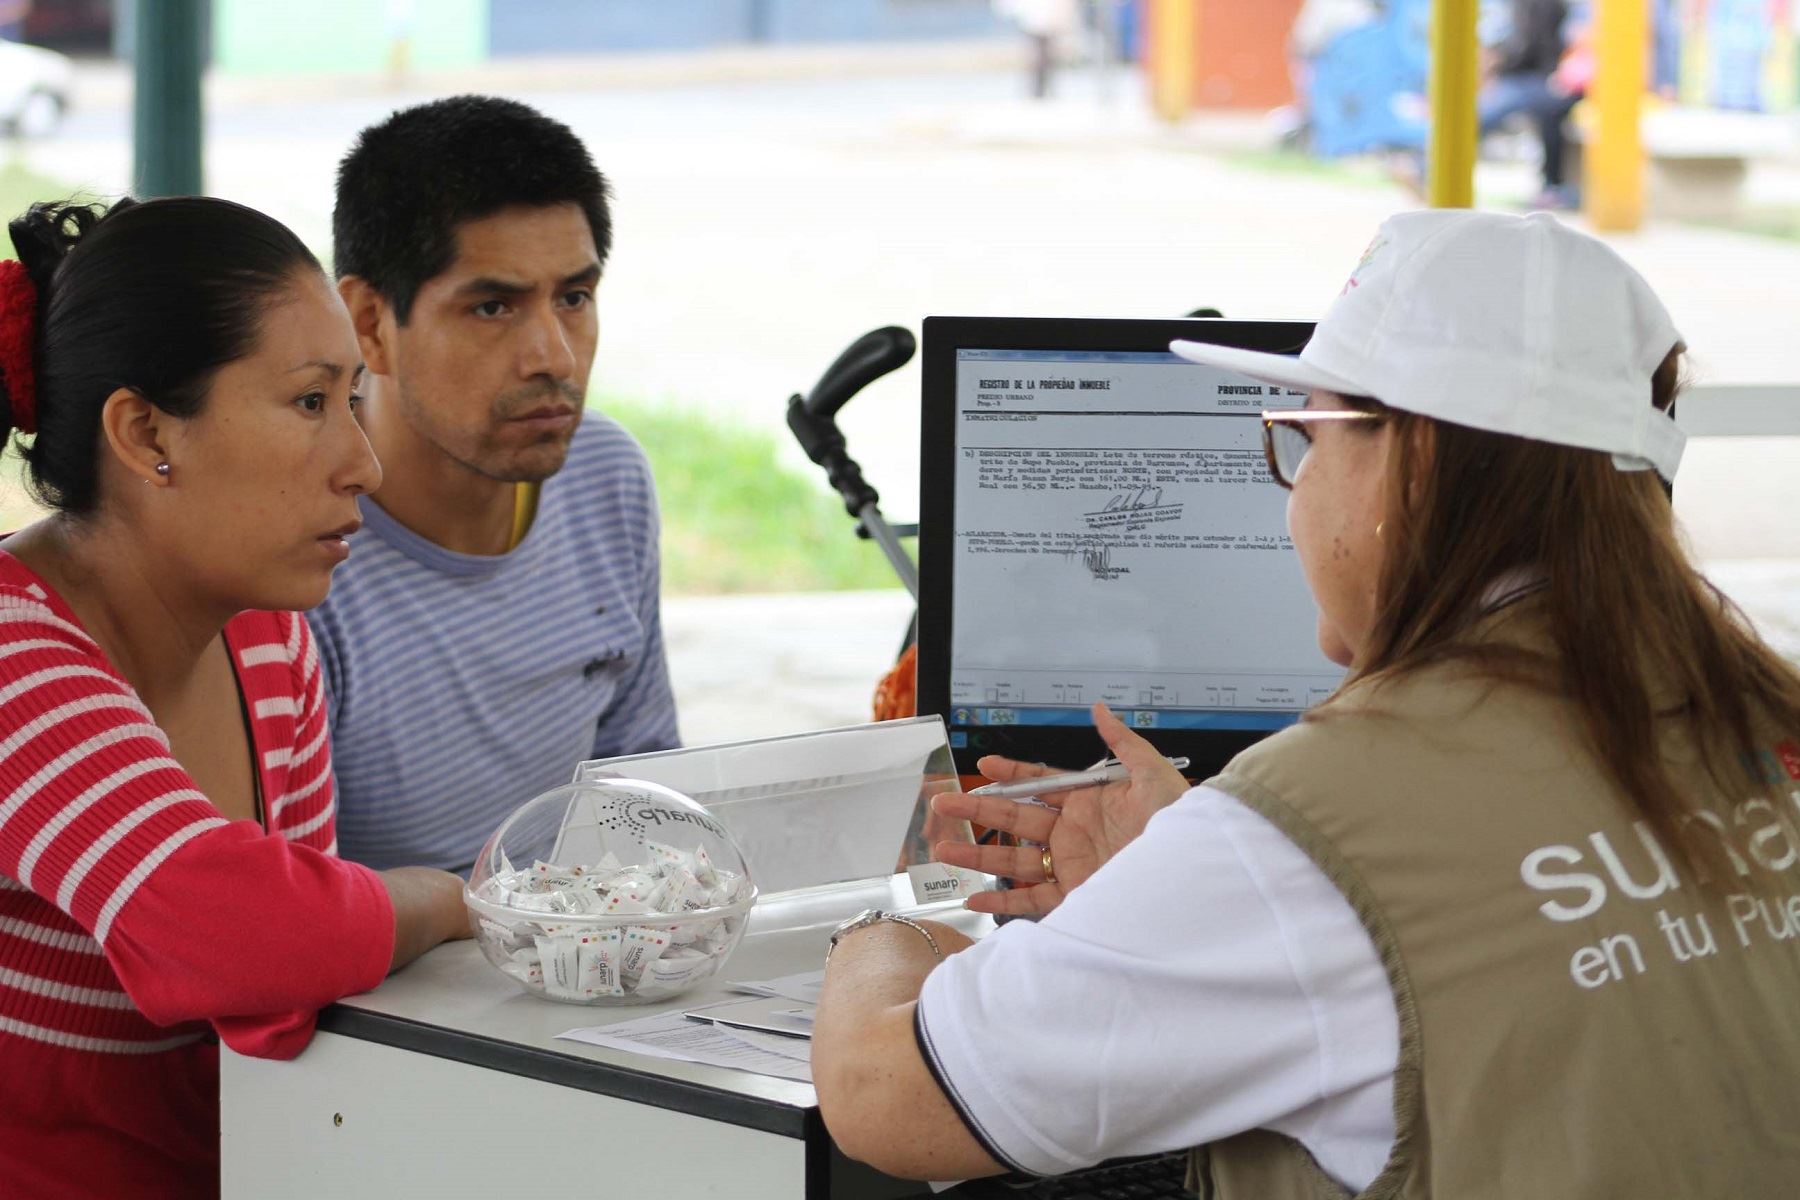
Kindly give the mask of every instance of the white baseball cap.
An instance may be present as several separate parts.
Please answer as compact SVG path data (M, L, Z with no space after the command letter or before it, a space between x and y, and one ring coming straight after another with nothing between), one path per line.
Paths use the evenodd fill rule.
M1669 314L1642 277L1606 245L1542 213L1521 217L1461 210L1420 210L1386 220L1298 358L1191 341L1172 342L1171 351L1189 360L1230 370L1285 387L1375 398L1391 407L1476 429L1611 453L1619 470L1652 469L1672 481L1686 440L1674 420L1651 404L1651 376L1681 339Z

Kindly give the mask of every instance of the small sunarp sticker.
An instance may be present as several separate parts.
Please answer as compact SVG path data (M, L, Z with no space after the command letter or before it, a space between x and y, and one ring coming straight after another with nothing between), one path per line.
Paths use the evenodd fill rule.
M963 899L983 889L984 878L975 872L941 863L933 862L909 866L907 870L916 903L924 904L956 899Z

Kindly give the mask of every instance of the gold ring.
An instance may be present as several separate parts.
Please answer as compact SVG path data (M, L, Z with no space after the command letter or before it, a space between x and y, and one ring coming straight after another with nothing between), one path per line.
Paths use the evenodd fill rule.
M1057 882L1057 878L1054 869L1051 849L1047 845L1042 849L1041 864L1045 882L1053 884Z

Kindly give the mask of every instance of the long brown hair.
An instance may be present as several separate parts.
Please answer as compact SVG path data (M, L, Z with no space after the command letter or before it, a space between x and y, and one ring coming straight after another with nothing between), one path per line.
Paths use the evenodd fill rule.
M1382 538L1389 551L1379 580L1376 623L1347 683L1388 681L1435 664L1458 661L1498 679L1525 683L1566 697L1578 712L1589 747L1620 793L1665 845L1703 878L1725 879L1741 860L1717 837L1696 834L1696 811L1664 755L1666 720L1685 721L1705 771L1728 796L1755 786L1786 810L1770 779L1753 771L1759 745L1774 729L1800 734L1800 674L1756 636L1742 612L1693 566L1676 533L1670 497L1653 471L1619 471L1606 453L1553 445L1449 424L1361 400L1346 402L1384 413L1394 426L1394 456ZM1492 586L1511 572L1526 572L1543 586L1527 600L1549 638L1550 652L1470 636ZM1654 375L1651 402L1667 412L1679 389L1681 347L1675 348ZM1787 815L1781 824L1792 836L1796 823Z

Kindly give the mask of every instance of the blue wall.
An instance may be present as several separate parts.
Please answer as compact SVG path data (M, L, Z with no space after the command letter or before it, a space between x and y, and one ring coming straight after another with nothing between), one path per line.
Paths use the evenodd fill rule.
M990 0L491 0L489 45L492 55L653 50L764 43L907 40L980 36L1002 33L1009 27L993 14Z
M601 50L645 50L701 47L747 40L759 0L492 0L489 18L489 48L492 55L547 53L580 53Z
M1009 24L993 16L991 0L768 0L767 40L778 42L887 40L917 40L979 36L1011 30Z

